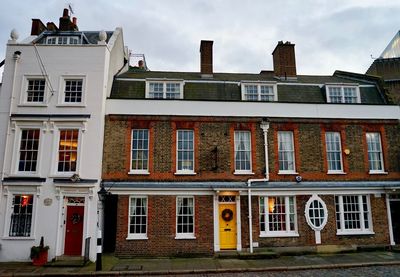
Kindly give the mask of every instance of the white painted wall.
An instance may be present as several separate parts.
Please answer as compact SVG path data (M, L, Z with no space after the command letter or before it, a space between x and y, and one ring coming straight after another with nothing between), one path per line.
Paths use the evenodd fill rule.
M85 197L85 211L84 238L91 237L90 259L95 260L96 254L98 190L101 178L105 104L105 99L111 90L112 78L124 65L124 51L122 35L122 29L117 28L107 45L37 45L37 50L41 57L54 92L47 91L47 104L40 106L25 105L23 100L26 88L26 76L40 76L41 72L33 44L17 43L8 43L6 53L6 65L4 69L3 89L0 95L0 136L6 137L0 141L0 156L5 143L7 144L5 152L3 178L24 176L16 170L18 155L20 128L24 126L36 126L41 128L38 165L38 172L27 176L47 178L45 183L3 183L0 199L0 261L24 261L29 260L30 246L39 244L40 236L45 236L45 244L50 246L49 259L63 254L65 229L65 203L64 196L78 196ZM79 128L78 173L81 179L96 179L97 182L89 184L54 184L53 177L68 177L73 174L60 174L56 172L56 166L58 146L58 128L65 126ZM12 193L34 193L34 212L31 238L8 238ZM85 78L84 105L76 106L60 105L63 91L63 76L79 76ZM28 114L43 115L40 117L28 117L12 119L9 125L8 109L10 96L13 90L11 114ZM11 78L13 67L12 54L16 51L22 51L16 72L14 86ZM90 115L90 118L81 117L75 118L48 117L52 114L69 114ZM52 203L49 207L44 205L44 199L51 199Z

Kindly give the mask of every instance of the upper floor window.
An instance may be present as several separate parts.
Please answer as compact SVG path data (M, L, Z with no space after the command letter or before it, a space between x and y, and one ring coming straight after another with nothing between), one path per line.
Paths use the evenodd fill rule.
M267 101L265 102L277 101L277 92L276 94L277 89L276 85L272 84L264 84L260 83L262 84L242 84L242 99L246 101Z
M291 131L279 131L278 134L278 150L279 172L282 173L294 173L295 171L295 158L294 147L293 132Z
M165 81L150 81L146 83L146 98L163 99L182 99L183 97L183 83L181 82Z
M47 36L46 44L54 45L56 44L60 45L64 45L71 44L69 45L79 44L80 42L80 38L77 36L59 36L57 37L53 36L49 36L48 38Z
M75 172L77 169L78 147L78 141L79 129L65 129L60 131L59 145L58 152L58 172Z
M26 102L33 103L42 103L44 102L45 90L45 86L46 84L45 79L29 79L28 81L27 94Z
M19 154L19 158L18 171L25 172L35 172L37 169L37 165L39 145L40 129L27 129L21 131L21 137Z
M380 133L376 132L372 133L366 133L366 137L368 149L368 155L369 167L370 173L379 172L383 172L384 170L383 156L381 142L381 138Z
M131 197L130 200L129 219L129 223L128 238L135 239L143 239L147 238L147 208L148 204L147 197Z
M65 81L64 94L64 102L67 103L80 103L82 102L83 92L83 80L81 79L66 79Z
M176 218L177 216L176 237L179 238L194 238L194 197L177 197L177 203Z
M235 131L234 134L234 147L235 169L235 173L251 173L252 168L251 167L251 133L248 131Z
M12 201L12 205L10 225L9 234L10 237L30 237L31 235L32 220L33 210L33 195L14 195Z
M177 173L194 173L194 130L178 130L177 133Z
M336 219L338 234L354 234L371 233L372 231L371 217L369 197L366 195L340 195L335 197Z
M327 85L327 102L330 103L361 103L360 96L359 88L356 86L343 86Z
M325 134L326 150L328 166L328 173L343 172L342 157L341 144L340 133L338 132L326 132Z
M149 130L145 129L132 129L132 138L131 161L131 167L130 171L133 173L148 173L149 146Z

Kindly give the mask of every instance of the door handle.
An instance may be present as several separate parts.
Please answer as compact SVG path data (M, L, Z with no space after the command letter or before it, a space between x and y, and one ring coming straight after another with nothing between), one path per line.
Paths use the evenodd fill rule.
M224 231L231 231L231 228L225 228Z

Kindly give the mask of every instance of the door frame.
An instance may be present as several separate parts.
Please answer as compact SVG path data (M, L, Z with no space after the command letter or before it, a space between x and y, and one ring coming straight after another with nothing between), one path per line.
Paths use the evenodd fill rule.
M242 251L241 232L241 219L240 196L239 191L217 191L214 195L213 207L214 213L214 252L221 251L226 251L221 249L220 244L220 237L219 210L219 196L235 196L235 202L225 202L227 203L231 203L236 205L236 231L237 235L236 240L236 251Z
M388 194L390 193L386 194L386 204L387 210L388 224L390 243L390 245L394 246L395 245L396 245L394 238L393 229L392 217L391 210L391 203L394 202L400 202L400 194ZM396 197L393 197L394 196Z
M64 199L63 212L63 233L62 240L61 255L65 255L65 248L66 232L67 216L67 212L68 206L83 206L84 210L83 212L84 216L82 232L82 242L81 253L80 257L84 255L85 241L86 228L87 224L86 225L87 219L87 204L86 206L87 201L86 197L83 195L65 195L63 201ZM81 203L68 203L68 198L78 198L83 198L85 202Z

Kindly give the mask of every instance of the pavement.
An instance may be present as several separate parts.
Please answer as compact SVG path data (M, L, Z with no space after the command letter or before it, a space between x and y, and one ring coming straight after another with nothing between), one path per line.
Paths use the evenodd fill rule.
M134 259L120 259L110 254L103 255L103 271L95 271L95 263L90 263L84 266L69 266L53 264L52 266L37 267L33 266L29 263L14 262L0 263L0 276L114 276L147 275L179 275L222 273L276 271L290 271L310 269L322 269L347 268L373 266L377 266L400 265L400 253L389 251L375 251L371 252L364 252L329 254L318 254L287 256L257 256L257 259L251 257L241 258L222 257L216 258L212 257L204 258L166 258L152 259L148 258Z

